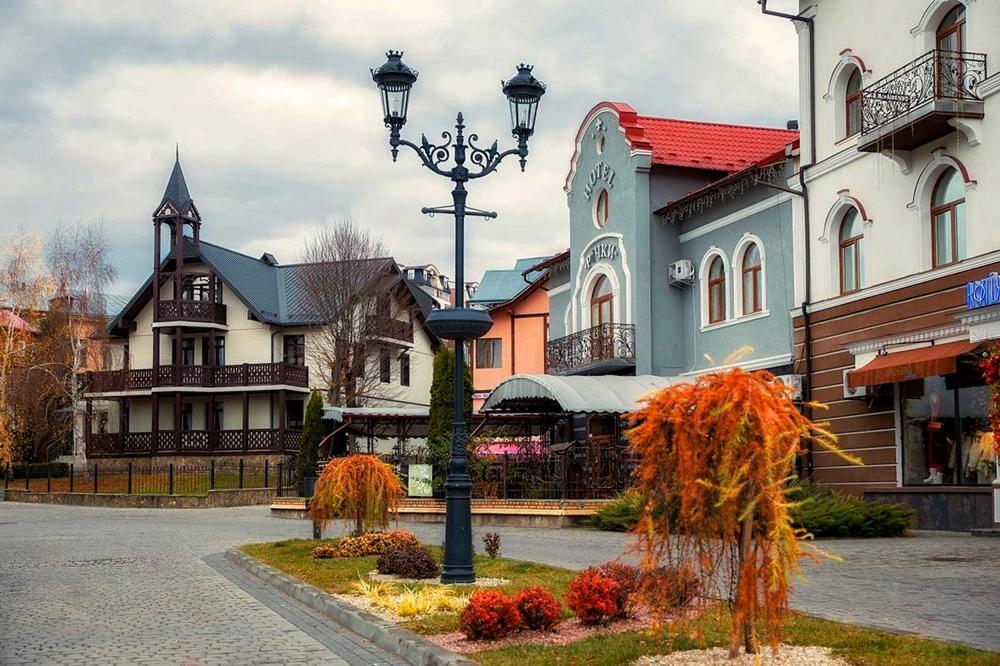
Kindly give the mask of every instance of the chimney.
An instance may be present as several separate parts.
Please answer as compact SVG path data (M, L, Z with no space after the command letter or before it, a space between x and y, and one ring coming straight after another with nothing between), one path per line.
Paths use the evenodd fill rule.
M786 128L789 130L799 130L799 121L796 119L786 121Z

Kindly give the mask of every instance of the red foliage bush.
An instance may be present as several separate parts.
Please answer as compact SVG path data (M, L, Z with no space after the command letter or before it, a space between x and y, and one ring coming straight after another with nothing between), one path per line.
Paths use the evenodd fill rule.
M547 631L553 627L559 622L561 610L560 604L548 590L539 586L525 588L515 596L514 601L520 613L524 625L532 629Z
M636 594L640 589L642 580L638 567L617 562L609 562L600 566L599 570L601 574L617 583L619 587L615 601L617 609L616 617L626 617L630 615L636 600Z
M689 566L675 567L662 566L644 573L641 579L641 593L645 602L658 613L668 613L691 603L702 591L702 584L693 568Z
M460 629L470 639L477 640L502 638L516 631L521 625L521 617L516 604L508 596L496 590L484 589L473 592L460 617Z
M599 569L593 567L583 570L570 584L566 596L566 602L583 624L594 624L606 622L618 614L618 608L617 601L619 593L619 584L602 573Z

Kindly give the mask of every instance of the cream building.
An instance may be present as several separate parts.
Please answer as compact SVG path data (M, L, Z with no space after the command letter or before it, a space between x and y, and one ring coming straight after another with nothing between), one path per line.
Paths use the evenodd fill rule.
M280 265L270 253L257 259L201 240L201 221L177 161L162 201L154 215L154 273L110 324L112 369L88 374L86 381L84 430L88 457L106 458L246 455L295 456L300 442L305 404L312 388L327 394L316 351L321 339L303 280L312 264ZM379 301L375 341L365 370L367 391L357 398L358 406L427 407L437 341L424 326L424 316L410 286L391 257L369 261L365 270L378 274L385 289ZM166 228L170 232L161 243L161 231Z

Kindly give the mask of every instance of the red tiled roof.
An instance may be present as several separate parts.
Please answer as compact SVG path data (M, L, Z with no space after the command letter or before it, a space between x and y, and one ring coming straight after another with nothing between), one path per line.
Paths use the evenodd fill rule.
M625 103L604 101L594 106L586 116L577 133L576 147L566 182L567 192L575 167L583 134L593 117L602 111L610 110L618 116L618 122L633 151L649 151L654 164L719 171L729 174L741 171L781 151L789 144L798 140L799 132L795 130L673 119L638 115L632 107Z
M798 131L738 125L638 116L635 121L644 129L645 138L652 147L652 162L658 164L721 171L728 173L740 171L781 150L798 137Z

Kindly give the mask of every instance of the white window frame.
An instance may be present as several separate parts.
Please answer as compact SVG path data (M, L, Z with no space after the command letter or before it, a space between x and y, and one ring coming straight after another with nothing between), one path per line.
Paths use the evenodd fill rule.
M732 291L734 301L732 310L736 319L763 316L768 313L767 300L767 278L766 255L764 245L758 236L748 233L744 233L733 252L732 265L733 287ZM760 269L759 276L761 309L757 312L744 312L743 285L743 261L746 253L752 245L756 245L760 256ZM737 290L740 295L736 297Z
M704 253L699 270L699 290L701 321L701 330L706 330L727 325L733 318L732 278L728 278L725 285L726 311L725 318L720 321L710 323L709 302L709 272L712 261L717 257L721 258L723 265L723 274L731 277L732 271L729 256L718 247L713 245Z

